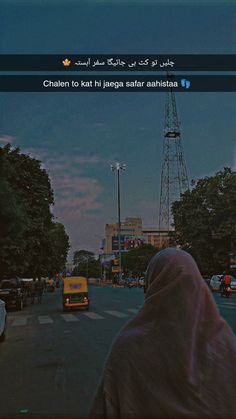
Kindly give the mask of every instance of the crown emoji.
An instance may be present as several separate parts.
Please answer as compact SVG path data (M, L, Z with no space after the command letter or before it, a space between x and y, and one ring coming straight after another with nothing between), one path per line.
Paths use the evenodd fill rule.
M71 61L67 58L62 61L62 62L65 67L69 67L71 63Z

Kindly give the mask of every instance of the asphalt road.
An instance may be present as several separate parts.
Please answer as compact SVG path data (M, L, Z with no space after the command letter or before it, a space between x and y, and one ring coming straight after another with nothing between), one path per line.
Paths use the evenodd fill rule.
M12 311L8 314L8 324L6 341L0 345L0 418L33 417L42 419L46 418L83 418L87 415L102 369L106 355L115 336L124 323L132 317L142 304L144 299L142 289L114 289L110 287L102 287L90 286L90 293L91 302L89 311L75 311L68 313L63 313L62 309L60 289L53 293L49 293L44 297L42 305L36 303L25 308L22 312ZM236 333L236 294L229 299L222 299L219 295L214 294L221 313Z

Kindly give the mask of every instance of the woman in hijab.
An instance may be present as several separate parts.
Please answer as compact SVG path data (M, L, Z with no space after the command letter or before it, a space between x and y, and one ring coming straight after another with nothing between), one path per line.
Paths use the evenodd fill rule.
M236 338L227 323L220 315L210 291L202 278L195 262L189 254L181 250L170 248L156 254L149 264L146 277L146 292L144 305L135 318L128 322L121 331L113 344L105 366L102 378L96 394L90 414L90 419L183 418L217 418L221 419L236 418Z

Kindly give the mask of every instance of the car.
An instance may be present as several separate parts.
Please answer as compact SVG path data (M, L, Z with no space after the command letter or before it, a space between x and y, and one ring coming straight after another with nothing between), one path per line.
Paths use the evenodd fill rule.
M210 282L211 278L205 275L203 276L202 277L207 286L210 287Z
M6 323L7 315L5 307L5 302L1 300L0 301L0 342L3 342L5 340L6 332Z
M232 291L236 291L236 278L232 277L231 279L231 283L230 286Z
M213 275L210 280L209 286L212 291L212 292L216 292L220 291L221 279L222 281L223 275L219 274L216 275Z
M142 278L139 278L138 284L139 282L139 287L144 287L145 282L145 278L144 277L140 277Z
M0 299L4 301L6 306L6 309L13 307L14 307L19 310L22 310L24 305L24 295L25 291L22 285L21 279L17 277L13 277L15 278L12 278L0 280Z
M139 282L135 279L137 278L132 277L128 277L130 278L127 278L125 285L129 288L132 288L137 287L138 283Z

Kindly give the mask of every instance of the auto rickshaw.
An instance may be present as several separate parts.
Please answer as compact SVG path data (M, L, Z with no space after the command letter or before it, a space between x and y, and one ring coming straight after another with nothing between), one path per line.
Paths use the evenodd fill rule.
M65 277L63 280L62 294L63 302L63 310L66 311L67 309L79 307L85 307L88 311L89 307L88 286L88 282L87 278L78 276L72 277Z

